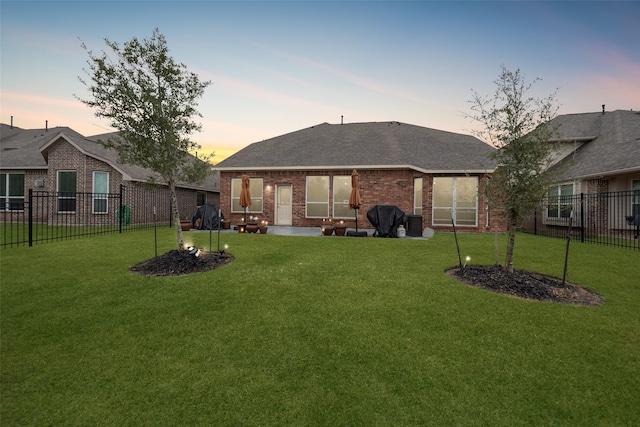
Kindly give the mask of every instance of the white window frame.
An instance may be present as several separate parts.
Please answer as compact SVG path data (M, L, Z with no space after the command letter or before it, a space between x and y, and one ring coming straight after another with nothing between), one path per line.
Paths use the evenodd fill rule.
M632 180L631 182L632 198L632 215L635 215L640 214L640 180Z
M77 192L77 182L78 174L76 170L58 170L56 174L57 205L56 211L63 214L70 213L75 213L77 209L77 202L76 198ZM73 192L64 192L72 195L68 196L60 195L63 193L60 189L60 177L61 173L71 173L75 174L76 182L76 186ZM64 210L60 209L63 200L73 200L73 210Z
M423 210L423 178L419 177L414 179L414 198L413 196L414 203L413 210L413 214L422 216Z
M469 177L465 176L444 176L442 177L434 177L432 197L432 225L439 226L451 225L450 215L453 215L454 223L457 227L478 227L478 186L479 180L477 176L473 176ZM474 179L476 183L475 188L475 203L474 207L458 207L457 196L457 185L458 179ZM452 179L452 206L436 206L435 198L436 196L436 183L439 178ZM471 211L475 212L473 224L458 223L458 211ZM445 210L450 213L448 221L441 221L436 219L436 212L441 212Z
M333 176L333 217L336 218L351 219L355 217L355 211L349 207L349 200L351 192L351 183L352 179L350 175L346 176ZM340 190L346 190L347 199L337 200L335 195L340 192ZM346 212L342 216L340 211L341 211Z
M305 218L326 218L330 215L329 209L330 205L329 201L330 185L330 178L327 174L322 176L307 176L305 180ZM327 184L326 201L309 201L309 190L310 178L321 178L327 180ZM317 216L313 216L309 214L309 205L326 205L326 215Z
M565 222L570 218L572 209L567 212L565 207L570 205L573 209L573 202L575 194L575 184L566 182L557 184L550 187L547 192L547 205L544 214L545 221L550 223L557 222ZM571 187L571 195L562 195L562 190ZM549 214L552 205L552 197L554 200L553 204L556 208L553 216ZM563 203L562 197L568 197L571 203ZM549 194L555 189L554 195ZM575 212L574 217L575 219Z
M263 213L264 182L263 178L250 178L250 187L251 205L247 209L247 213ZM240 206L239 202L242 185L242 178L231 178L231 213L243 213L246 211Z
M2 198L1 203L2 209L0 210L7 211L24 211L25 191L24 185L26 177L24 173L3 173L2 175L5 179L5 184L3 189L4 195L0 196ZM22 176L22 189L21 187L22 194L11 194L11 176Z
M109 199L108 195L109 183L109 172L101 171L93 171L92 178L92 214L109 214ZM106 188L102 189L97 188L98 181L97 176L106 176ZM100 201L104 201L104 210L96 210L96 203ZM100 190L106 190L106 192Z

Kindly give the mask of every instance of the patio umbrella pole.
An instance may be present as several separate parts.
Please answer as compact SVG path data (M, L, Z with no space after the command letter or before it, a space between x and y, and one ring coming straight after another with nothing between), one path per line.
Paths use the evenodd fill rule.
M359 192L359 176L357 170L353 169L351 176L351 193L349 199L349 207L354 209L355 214L356 236L358 232L358 211L361 206L361 200Z
M246 175L242 175L242 187L240 195L240 201L239 199L240 204L244 209L244 222L246 225L247 221L246 215L247 213L247 208L251 206L251 198L249 189L250 187L250 178Z
M358 209L354 209L355 215L355 223L356 233L358 230Z

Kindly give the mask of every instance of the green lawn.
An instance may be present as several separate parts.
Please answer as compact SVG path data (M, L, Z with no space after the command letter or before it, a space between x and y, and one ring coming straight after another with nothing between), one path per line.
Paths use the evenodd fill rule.
M636 251L575 243L571 245L568 279L601 293L607 301L602 307L579 307L521 300L469 287L445 276L444 269L458 264L453 234L439 234L428 240L222 234L222 241L236 260L222 269L180 277L147 277L128 272L129 266L154 256L153 230L0 250L1 281L0 418L1 426L27 425L85 426L102 425L158 426L163 425L267 425L324 426L355 425L640 426L640 254ZM565 241L518 234L514 266L562 277ZM460 235L461 254L475 264L492 264L495 260L493 235ZM158 234L159 254L173 247L173 231L163 228ZM207 249L210 233L185 233Z
M32 241L37 243L39 242L54 241L101 234L112 233L116 233L120 230L118 225L103 225L73 226L65 225L53 226L42 223L34 223L32 229ZM28 246L29 240L29 228L28 224L16 222L17 223L0 223L0 246L12 247L23 246Z

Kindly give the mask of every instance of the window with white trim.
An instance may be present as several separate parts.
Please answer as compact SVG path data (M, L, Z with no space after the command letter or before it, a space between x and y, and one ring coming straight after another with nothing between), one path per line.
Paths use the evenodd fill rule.
M349 199L352 191L351 184L352 179L350 175L348 176L333 176L333 218L353 218L355 214L354 210L349 208Z
M261 213L263 210L263 178L250 178L249 191L251 198L251 205L247 208L247 212L256 213ZM241 213L245 211L243 207L240 204L240 196L242 188L242 178L231 179L231 208L232 212Z
M4 174L0 174L0 210L24 210L25 178L24 173L8 173Z
M423 178L414 178L414 202L413 215L422 215L422 209L423 201L422 197L423 191L422 193Z
M108 213L108 201L109 179L109 173L101 171L93 171L93 189L92 193L93 203L92 202L93 213L99 213L101 214Z
M56 183L57 183L58 212L76 212L77 172L75 171L58 171Z
M633 180L632 183L633 196L632 203L632 214L635 215L639 215L640 213L640 180Z
M573 195L573 184L562 184L560 185L555 185L549 188L547 196L548 197L547 210L547 218L551 219L558 218L569 218L571 215Z
M456 226L477 226L478 194L478 177L435 177L433 183L433 225L451 225L452 217Z
M306 217L311 218L329 218L329 176L306 176Z

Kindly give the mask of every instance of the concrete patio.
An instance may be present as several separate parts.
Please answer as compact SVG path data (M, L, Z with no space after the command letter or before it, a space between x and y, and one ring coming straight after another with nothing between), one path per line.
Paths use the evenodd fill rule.
M269 225L268 228L267 234L290 236L313 236L330 238L331 237L349 237L347 236L337 236L333 235L329 236L324 236L321 231L321 227L303 227L281 226L275 226ZM372 237L375 230L370 228L360 228L359 226L358 231L367 233L367 237ZM238 233L238 230L233 228L220 230L222 233ZM422 237L411 237L407 236L406 239L426 239ZM206 232L210 230L197 230L193 229L190 231ZM355 228L348 228L346 232L355 231ZM217 232L217 230L213 230L213 232Z

